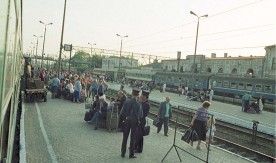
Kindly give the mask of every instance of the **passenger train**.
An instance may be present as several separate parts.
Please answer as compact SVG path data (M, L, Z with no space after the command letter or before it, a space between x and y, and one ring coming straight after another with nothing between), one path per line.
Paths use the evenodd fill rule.
M144 74L143 71L138 71L135 73L126 73L126 78L130 80L139 80L148 82L150 81L155 83L155 85L159 86L165 83L168 88L173 88L177 89L180 84L183 84L191 88L193 84L194 90L202 90L213 89L216 95L231 97L240 96L244 95L247 92L251 92L252 96L257 98L261 96L265 99L271 102L275 102L276 97L275 92L276 94L275 80L271 79L260 79L249 77L225 76L213 74L204 74L194 73L194 81L191 73L163 72L157 72L149 74L148 72Z
M18 113L20 113L21 107L20 85L21 77L23 74L23 63L22 34L22 0L2 0L0 7L0 22L1 26L0 31L0 92L0 104L1 108L0 113L0 128L1 126L0 135L0 162L10 163L11 162L17 162L19 157L12 157L19 152L15 152L14 153L15 149L19 149L18 141L15 137L15 132L19 130L17 122Z

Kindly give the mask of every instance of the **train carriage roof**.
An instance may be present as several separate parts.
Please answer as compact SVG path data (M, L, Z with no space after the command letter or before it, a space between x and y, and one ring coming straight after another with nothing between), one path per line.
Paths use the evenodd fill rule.
M192 73L186 73L172 72L158 72L157 71L156 76L174 76L183 77L188 76L188 77L192 76ZM194 74L196 78L208 78L212 75L210 74L202 74L196 73Z
M276 83L276 80L272 79L263 79L248 77L243 77L227 76L213 76L209 79L216 80L232 81L238 81L236 82L242 81L246 81L255 83L259 83L274 84Z

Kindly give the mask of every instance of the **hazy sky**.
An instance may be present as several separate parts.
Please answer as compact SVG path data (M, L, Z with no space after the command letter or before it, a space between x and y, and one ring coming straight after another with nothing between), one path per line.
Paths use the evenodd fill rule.
M128 37L123 39L123 51L156 55L161 56L176 57L177 50L182 52L182 59L186 56L194 53L197 20L196 16L190 14L191 10L199 16L209 14L208 18L200 18L197 54L203 54L209 57L211 53L215 53L219 56L223 56L223 53L228 53L229 56L261 56L265 55L264 46L276 44L276 11L275 13L276 0L67 0L67 5L64 34L63 42L75 46L89 47L88 42L97 44L95 48L114 50L120 50L120 38L115 34L128 35ZM43 35L44 26L38 22L53 23L53 25L47 27L45 47L45 54L58 55L61 34L64 0L23 0L23 34L24 48L25 52L30 51L32 46L31 42L36 42L36 38L32 35ZM43 38L39 39L38 54L41 54Z

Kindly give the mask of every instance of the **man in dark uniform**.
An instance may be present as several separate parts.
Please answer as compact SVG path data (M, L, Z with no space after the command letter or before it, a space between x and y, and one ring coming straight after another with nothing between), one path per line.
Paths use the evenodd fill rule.
M123 115L120 115L121 110L123 105L126 100L126 95L121 91L118 92L118 97L116 102L118 106L119 121L118 126L118 131L123 131L123 123L122 123L125 118Z
M141 119L140 118L140 123L137 129L135 143L135 152L140 153L142 153L143 147L143 140L144 128L146 124L146 118L149 112L150 106L148 99L149 95L149 91L147 90L143 90L142 93L141 97L140 95L141 106L143 111L143 115Z
M131 132L130 142L129 153L129 158L136 158L136 156L134 154L134 146L135 134L138 123L138 120L142 117L143 113L143 111L141 107L139 102L137 100L140 90L138 89L133 89L132 94L132 98L129 99L124 102L122 109L120 114L127 118L125 118L125 119L123 131L123 139L121 149L121 157L125 157L127 142L127 141L129 134L130 130Z

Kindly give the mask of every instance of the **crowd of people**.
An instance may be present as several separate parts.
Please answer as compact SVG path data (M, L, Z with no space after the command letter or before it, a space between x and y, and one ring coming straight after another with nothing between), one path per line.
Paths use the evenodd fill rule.
M109 105L106 101L105 93L108 87L107 83L105 82L104 78L87 73L77 73L64 71L60 73L59 77L57 71L53 69L48 70L44 69L40 70L39 68L35 70L28 67L28 73L30 77L39 78L44 82L46 87L52 91L52 98L62 98L70 100L73 102L79 103L86 100L81 98L88 98L92 97L92 103L90 111L91 117L88 121L88 123L94 124L95 128L93 129L97 130L101 121L106 120L108 111L116 108L118 109L117 113L119 118L118 123L118 131L123 131L123 138L121 148L121 157L125 157L127 144L127 140L130 134L129 154L129 158L136 158L135 153L142 153L145 133L146 119L150 109L150 105L148 100L151 89L142 91L141 96L140 93L141 89L145 83L135 81L131 95L131 98L127 98L126 92L124 89L124 85L121 85L120 89L116 97L111 98ZM212 98L215 92L211 89L206 91L201 90L197 92L193 93L184 85L179 85L179 96L186 95L187 100L203 101L202 107L199 107L192 119L191 124L191 128L198 134L198 143L196 149L200 149L201 141L206 141L206 147L208 147L213 140L215 130L216 130L214 118L210 119L208 116L208 110L211 105ZM164 136L168 136L168 131L169 121L172 117L172 106L170 103L170 97L166 97L165 101L160 103L158 114L158 118L160 122L157 127L157 133L159 133L164 125ZM242 98L242 111L247 112L252 104L250 104L251 95L247 92ZM261 97L258 101L262 111L264 101ZM161 92L166 92L166 84L164 83L161 88ZM151 87L149 82L146 87ZM189 143L193 146L193 140Z
M104 94L108 87L103 77L96 76L89 73L79 73L71 71L72 72L64 71L60 72L60 74L58 77L58 71L54 69L41 69L39 68L35 69L30 66L32 65L28 65L27 69L27 73L30 78L40 78L41 81L44 82L45 87L51 91L52 93L52 98L63 98L71 101L75 103L85 102L87 98L91 97L91 95L93 100L95 96L95 95Z

